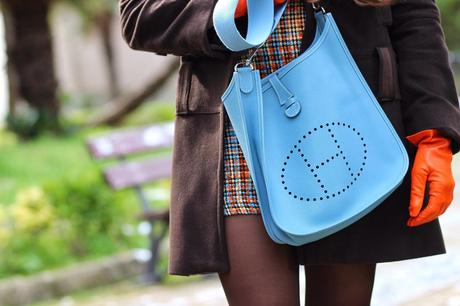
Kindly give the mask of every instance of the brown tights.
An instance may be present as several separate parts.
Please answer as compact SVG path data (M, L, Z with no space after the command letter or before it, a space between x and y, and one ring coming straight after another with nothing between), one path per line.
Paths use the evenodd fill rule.
M276 243L272 241L266 232L260 215L237 215L225 217L225 227L230 266L229 272L218 274L227 299L230 306L300 306L299 287L299 269L295 247ZM306 289L305 306L369 306L371 300L376 264L329 264L325 265L305 265Z

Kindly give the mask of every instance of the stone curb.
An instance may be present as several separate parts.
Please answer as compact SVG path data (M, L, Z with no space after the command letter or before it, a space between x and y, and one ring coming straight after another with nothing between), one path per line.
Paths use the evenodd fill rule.
M45 272L33 276L25 277L15 277L0 282L0 305L5 306L22 306L47 299L62 297L78 290L87 289L116 282L139 275L145 271L146 259L144 250L140 251L134 250L98 260L74 265L69 267L53 271Z

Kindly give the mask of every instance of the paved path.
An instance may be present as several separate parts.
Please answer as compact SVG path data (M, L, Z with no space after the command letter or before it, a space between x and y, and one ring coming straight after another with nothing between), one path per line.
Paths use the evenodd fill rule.
M413 260L418 266L412 266L412 268L418 270L417 274L421 276L416 290L410 299L405 299L406 302L399 305L404 306L460 306L460 237L459 233L460 229L460 161L457 157L454 164L456 172L456 185L455 201L449 208L444 215L440 217L440 220L446 244L447 254L432 257L425 260L421 259ZM421 269L424 263L428 267Z
M456 194L456 203L453 203L445 215L441 216L440 220L446 244L447 254L390 263L382 263L378 265L375 285L373 293L373 306L460 306L460 237L458 233L460 226L460 158L453 160L457 183ZM209 306L223 306L227 305L223 291L216 275L212 275L204 280L170 287L160 286L137 287L132 284L123 284L113 287L107 291L103 291L85 298L75 299L68 297L51 304L45 304L51 306ZM300 295L303 296L305 287L302 268L299 278L302 290Z

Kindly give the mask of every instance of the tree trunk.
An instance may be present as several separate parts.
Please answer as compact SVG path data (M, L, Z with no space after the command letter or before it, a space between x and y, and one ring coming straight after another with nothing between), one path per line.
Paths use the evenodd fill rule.
M110 11L106 11L97 18L96 24L101 35L105 57L107 64L108 75L110 88L110 96L112 99L118 96L120 92L116 68L116 64L114 56L114 52L113 41L111 36L112 32L113 13Z
M46 130L59 131L58 119L59 111L59 104L57 96L57 82L54 69L54 60L50 28L48 21L48 16L51 0L1 0L7 16L9 36L7 42L8 67L11 69L9 75L17 80L10 80L13 85L16 81L17 87L15 99L23 99L35 110L38 116L30 128L30 137ZM13 119L21 114L15 113L13 107ZM14 90L15 85L11 86Z

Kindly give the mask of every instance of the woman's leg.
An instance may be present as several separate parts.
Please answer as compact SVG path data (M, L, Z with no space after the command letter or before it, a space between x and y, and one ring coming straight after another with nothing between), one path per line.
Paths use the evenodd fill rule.
M295 247L278 244L271 240L264 227L261 215L236 215L225 217L225 227L230 268L229 272L218 274L230 306L250 306L254 305L273 306L300 306L299 289L299 269Z
M370 264L335 264L313 265L305 265L306 293L305 301L306 306L369 306L372 294L376 266L375 262Z

